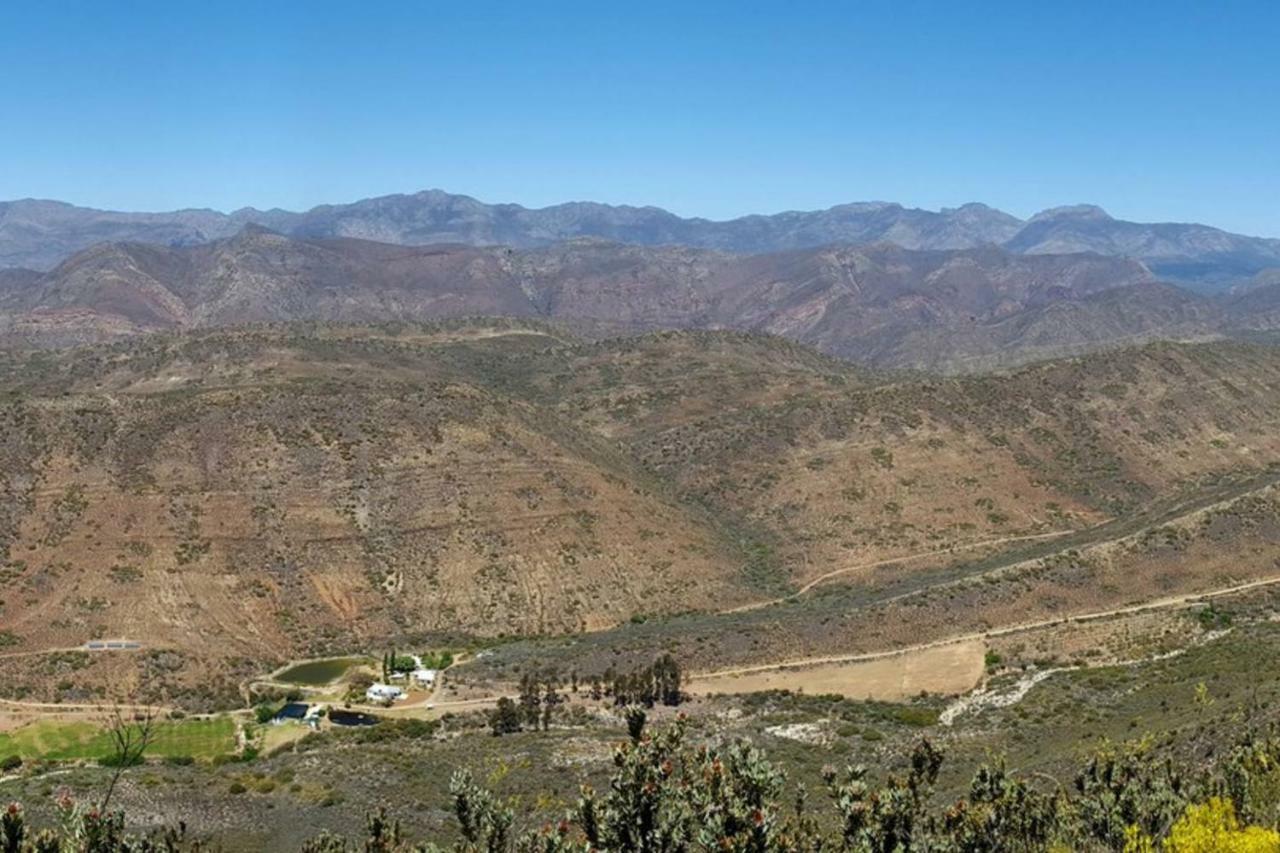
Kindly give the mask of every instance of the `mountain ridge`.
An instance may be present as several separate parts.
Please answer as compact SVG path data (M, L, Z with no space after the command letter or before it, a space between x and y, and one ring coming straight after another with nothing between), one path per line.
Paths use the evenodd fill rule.
M951 371L1013 366L1029 360L1154 339L1202 340L1223 333L1223 303L1164 285L1141 262L1086 253L1018 255L990 245L960 250L909 250L891 242L746 255L682 246L639 246L586 237L538 248L478 247L461 244L409 246L350 238L296 239L253 224L231 238L179 248L133 243L98 244L63 261L51 272L14 274L6 290L0 276L0 344L50 346L99 341L163 330L226 327L305 320L331 323L420 322L467 316L542 318L594 337L669 329L729 329L778 335L819 348L828 354L876 366Z
M45 272L70 255L97 242L127 240L173 246L194 245L232 236L249 223L301 238L350 237L410 245L451 242L533 248L587 235L636 245L682 245L737 253L756 254L840 243L861 244L890 241L911 249L962 249L993 243L1023 254L1092 251L1141 259L1163 278L1210 293L1230 289L1269 267L1280 267L1280 240L1242 235L1195 223L1138 223L1115 219L1092 204L1050 208L1024 220L978 202L932 211L891 202L851 202L820 210L751 214L726 220L679 216L662 208L575 201L535 209L512 203L488 204L472 197L433 189L411 194L391 194L343 204L324 204L302 212L244 207L228 214L204 208L149 213L98 210L50 200L28 199L0 202L0 266L34 268Z

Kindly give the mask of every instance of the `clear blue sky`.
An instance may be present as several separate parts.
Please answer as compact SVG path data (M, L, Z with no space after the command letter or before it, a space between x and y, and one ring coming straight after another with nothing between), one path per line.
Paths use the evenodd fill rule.
M1280 2L973 2L687 3L273 2L10 2L0 4L0 198L44 197L119 209L302 207L432 187L535 206L577 199L659 205L680 213L718 218L879 198L932 209L978 199L1023 216L1048 206L1089 200L1126 219L1203 221L1248 233L1280 235Z

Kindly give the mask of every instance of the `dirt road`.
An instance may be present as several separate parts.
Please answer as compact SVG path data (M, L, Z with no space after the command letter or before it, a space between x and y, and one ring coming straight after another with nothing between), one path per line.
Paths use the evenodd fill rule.
M1211 590L1172 596L1142 603L1073 615L1060 616L957 635L939 640L876 652L823 656L747 666L696 674L695 678L725 677L783 669L809 667L822 664L846 663L879 660L938 648L954 644L1005 636L1063 624L1080 623L1151 611L1182 608L1213 599L1280 583L1280 575L1236 584Z
M799 597L833 578L850 573L909 562L930 557L947 555L1001 545L1060 537L1079 532L1078 530L1061 530L1044 533L1002 537L968 543L876 561L851 565L827 572L807 582L793 593L777 598L745 604L718 611L721 614L741 613L781 604Z

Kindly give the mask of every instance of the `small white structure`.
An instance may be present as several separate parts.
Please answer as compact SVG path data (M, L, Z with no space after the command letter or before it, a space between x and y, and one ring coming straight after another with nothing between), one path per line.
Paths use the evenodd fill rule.
M434 687L437 676L437 670L425 668L420 668L414 670L412 674L413 682L417 685L425 687Z
M304 717L303 722L307 724L312 730L318 731L320 726L320 718L321 712L325 709L320 705L314 705L309 707Z
M374 703L392 702L402 698L405 694L404 690L397 686L379 683L375 683L369 687L366 693L366 698L369 702Z

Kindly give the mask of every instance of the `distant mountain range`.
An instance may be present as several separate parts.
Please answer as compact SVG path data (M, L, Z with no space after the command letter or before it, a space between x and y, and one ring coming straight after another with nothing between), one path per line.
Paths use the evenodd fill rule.
M586 238L526 249L457 245L406 246L347 238L291 238L252 224L233 237L182 247L107 242L79 252L48 272L0 271L0 344L54 346L109 340L147 332L305 320L332 323L416 322L463 316L541 317L595 337L668 329L726 329L772 333L818 347L828 353L874 365L949 371L971 371L1156 339L1201 340L1244 330L1280 329L1280 284L1262 280L1236 296L1207 297L1162 282L1140 261L1088 253L1018 254L996 247L913 251L892 243L814 248L750 255L679 246L638 246Z
M1143 224L1113 219L1098 207L1084 206L1049 209L1026 221L978 203L934 212L880 202L847 204L820 211L755 215L724 221L680 217L662 209L575 202L535 210L512 204L487 204L466 196L431 190L409 195L392 195L341 205L323 205L302 213L244 208L229 215L206 209L147 214L105 211L40 200L0 201L0 266L48 271L76 252L101 242L126 241L174 247L199 245L234 236L246 225L260 225L291 237L310 239L348 237L404 245L447 243L532 249L583 236L642 246L681 246L756 255L825 246L891 242L910 250L954 250L996 245L1023 255L1090 253L1139 259L1160 279L1182 284L1201 292L1221 292L1280 267L1280 240L1244 236L1197 224Z

